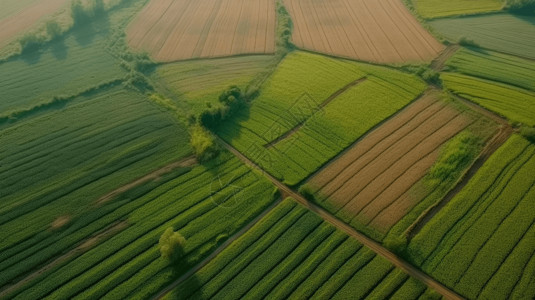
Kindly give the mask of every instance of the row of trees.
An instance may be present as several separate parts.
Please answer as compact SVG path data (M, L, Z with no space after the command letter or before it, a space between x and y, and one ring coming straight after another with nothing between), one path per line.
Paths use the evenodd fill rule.
M523 14L534 14L535 12L535 0L507 0L506 4L508 9L513 12Z

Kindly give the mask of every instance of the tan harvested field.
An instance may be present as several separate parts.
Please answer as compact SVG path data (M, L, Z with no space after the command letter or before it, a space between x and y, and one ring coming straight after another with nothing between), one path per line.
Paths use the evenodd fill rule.
M132 48L149 52L156 61L172 61L199 58L221 57L242 54L254 54L275 53L275 28L276 24L275 1L271 0L208 0L200 1L178 0L151 0L127 28L128 42Z
M349 58L372 62L389 63L429 61L438 55L444 46L435 40L433 36L424 29L399 0L283 0L290 13L294 24L293 41L298 47L318 52Z
M25 31L31 28L35 24L44 18L54 13L64 6L70 0L37 0L29 1L1 0L0 3L0 48L10 42Z
M423 178L439 157L441 146L468 126L474 121L472 117L443 102L438 100L436 93L430 93L409 106L392 119L372 132L347 152L313 177L308 183L328 202L330 207L344 215L361 223L368 224L379 230L386 230L395 224L420 201L426 194L416 193L410 189Z

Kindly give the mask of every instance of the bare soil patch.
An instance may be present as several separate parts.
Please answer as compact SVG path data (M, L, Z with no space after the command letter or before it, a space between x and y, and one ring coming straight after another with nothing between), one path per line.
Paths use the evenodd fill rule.
M294 23L293 41L298 47L332 55L373 62L388 63L430 61L440 53L445 47L433 38L433 36L424 29L399 0L283 0L291 15Z
M257 0L253 2L245 0L212 0L200 1L178 0L151 0L127 28L128 44L135 49L148 51L157 61L172 61L196 58L204 58L221 57L242 54L256 54L275 53L275 28L276 24L275 1L267 0Z

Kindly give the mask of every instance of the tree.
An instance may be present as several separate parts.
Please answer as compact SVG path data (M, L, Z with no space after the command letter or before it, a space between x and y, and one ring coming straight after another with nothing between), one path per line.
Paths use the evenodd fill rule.
M218 155L219 150L211 134L204 128L198 124L191 127L191 139L190 143L199 161L206 161Z
M507 5L508 9L514 13L523 14L533 14L535 11L535 0L507 0Z
M46 32L51 41L59 37L62 33L62 29L60 25L56 22L51 20L52 21L48 21L45 26L46 28Z
M168 227L161 236L159 240L159 245L161 257L175 263L181 259L184 255L184 251L183 249L185 245L186 239L179 233L174 231L172 227Z

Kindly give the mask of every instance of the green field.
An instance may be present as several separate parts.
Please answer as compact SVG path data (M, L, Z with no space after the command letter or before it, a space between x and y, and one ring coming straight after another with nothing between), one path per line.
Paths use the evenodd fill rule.
M243 236L234 242L206 266L176 288L171 294L167 295L166 299L258 299L262 298L275 299L303 299L307 298L320 299L419 299L427 289L423 284L407 275L384 259L324 221L304 207L295 203L292 199L286 199Z
M172 63L159 66L154 77L154 79L162 83L163 87L179 97L174 103L185 111L183 113L191 113L197 115L202 111L207 109L207 103L214 107L219 105L218 98L221 92L231 85L237 85L244 91L250 82L254 80L256 77L272 67L275 57L266 55L259 55L255 56L243 56L205 60L196 60Z
M468 76L451 73L442 73L441 77L446 88L456 94L479 104L499 114L504 116L512 122L519 122L531 126L535 126L535 93L533 92L507 85Z
M426 272L444 284L470 299L532 299L535 295L535 258L533 254L535 250L535 178L532 173L535 168L535 146L519 136L514 136L491 157L471 180L468 185L417 234L409 245L408 253L412 260Z
M535 39L531 38L535 35L535 17L531 16L520 16L502 13L493 15L457 18L449 18L431 21L429 23L436 31L452 41L457 42L463 37L474 42L481 47L524 57L535 59Z
M84 210L84 215L74 220L70 226L53 234L48 234L46 228L35 236L9 245L2 244L0 286L38 265L102 228L119 220L126 223L128 227L79 256L58 265L25 284L16 294L19 299L47 297L51 299L80 298L116 299L121 298L145 298L157 292L176 277L210 253L217 246L245 225L275 199L274 186L227 153L222 153L219 158L207 164L179 170L161 179L132 190L102 207ZM185 257L182 261L180 270L175 270L167 261L160 258L157 242L163 231L171 226L186 238Z
M535 63L534 61L499 53L475 48L463 48L458 51L446 62L447 70L453 72L458 72L463 74L482 78L507 84L513 85L518 87L535 91Z
M465 15L483 13L501 10L504 4L502 0L481 0L477 1L469 0L451 0L447 1L439 0L413 0L414 5L419 15L427 19L450 16L461 15Z
M216 131L224 139L276 177L291 185L297 184L371 128L416 98L425 88L425 84L414 76L380 67L337 60L303 52L291 53L282 63L273 75L261 88L260 95L252 104L251 108L219 127ZM346 86L349 88L335 97L331 96ZM352 82L357 84L349 87Z

